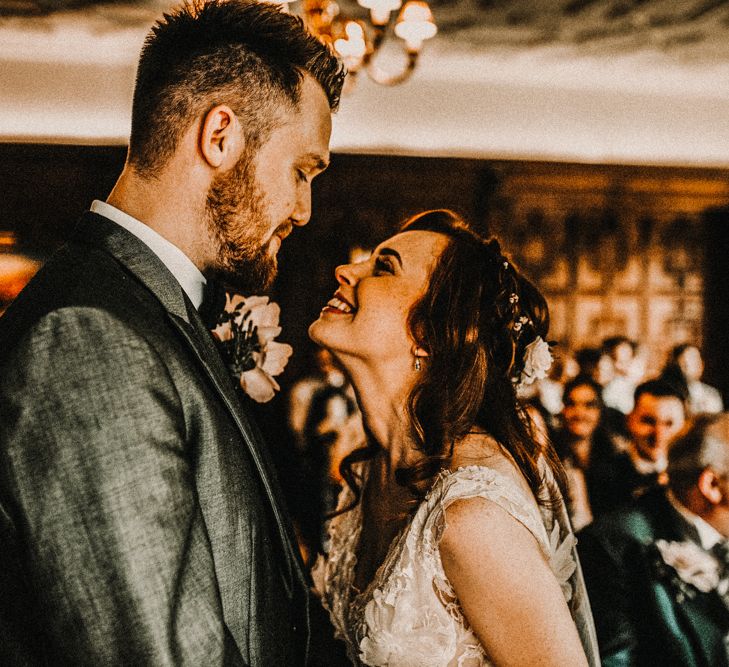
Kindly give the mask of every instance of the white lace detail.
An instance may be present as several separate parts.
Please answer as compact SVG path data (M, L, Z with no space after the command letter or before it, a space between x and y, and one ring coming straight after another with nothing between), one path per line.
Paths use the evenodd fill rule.
M584 588L574 551L575 539L567 523L560 521L553 511L542 509L509 478L487 467L470 466L441 472L410 523L393 542L384 561L365 590L358 593L353 587L356 552L362 525L360 505L333 520L329 528L331 541L330 555L324 566L324 603L330 612L337 633L346 643L350 658L355 665L399 667L475 667L490 664L478 640L466 623L453 590L445 575L440 558L439 542L445 528L445 510L454 500L481 497L497 504L524 525L537 540L571 607L591 662L598 664L591 618L584 594L574 600L576 587ZM352 501L352 492L345 490L339 506ZM547 483L546 493L553 495L557 486Z

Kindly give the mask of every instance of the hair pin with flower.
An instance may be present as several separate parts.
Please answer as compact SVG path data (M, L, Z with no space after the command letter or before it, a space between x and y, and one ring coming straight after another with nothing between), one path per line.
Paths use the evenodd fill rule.
M545 378L550 367L553 361L553 357L550 348L550 344L538 336L524 348L524 363L523 368L518 379L518 385L523 386L530 385L537 380Z
M279 325L280 307L266 296L257 296L245 297L238 295L226 295L226 304L225 309L218 319L218 324L212 333L219 343L222 356L234 378L251 398L260 403L269 401L280 388L274 377L282 373L293 351L292 346L273 340L282 332Z

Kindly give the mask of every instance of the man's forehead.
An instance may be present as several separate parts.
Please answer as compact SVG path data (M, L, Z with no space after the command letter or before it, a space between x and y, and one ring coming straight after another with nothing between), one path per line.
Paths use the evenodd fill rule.
M643 393L640 397L636 406L637 410L643 412L650 412L670 410L678 410L683 413L684 408L682 400L676 396L658 396L648 393Z
M711 437L717 440L723 441L729 448L729 413L723 413L716 418L707 428L707 437Z

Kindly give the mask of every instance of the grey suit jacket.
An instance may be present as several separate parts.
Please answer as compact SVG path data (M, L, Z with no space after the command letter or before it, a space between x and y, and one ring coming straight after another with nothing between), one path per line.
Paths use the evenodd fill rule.
M208 332L174 277L141 241L104 217L87 212L69 243L56 253L0 319L0 664L177 665L303 665L308 643L308 585L268 456Z

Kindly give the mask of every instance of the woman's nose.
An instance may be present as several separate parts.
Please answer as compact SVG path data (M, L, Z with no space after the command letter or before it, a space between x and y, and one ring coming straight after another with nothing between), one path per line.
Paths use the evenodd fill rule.
M355 265L351 264L337 266L334 273L338 283L342 285L353 286L356 284L357 280L355 268Z

